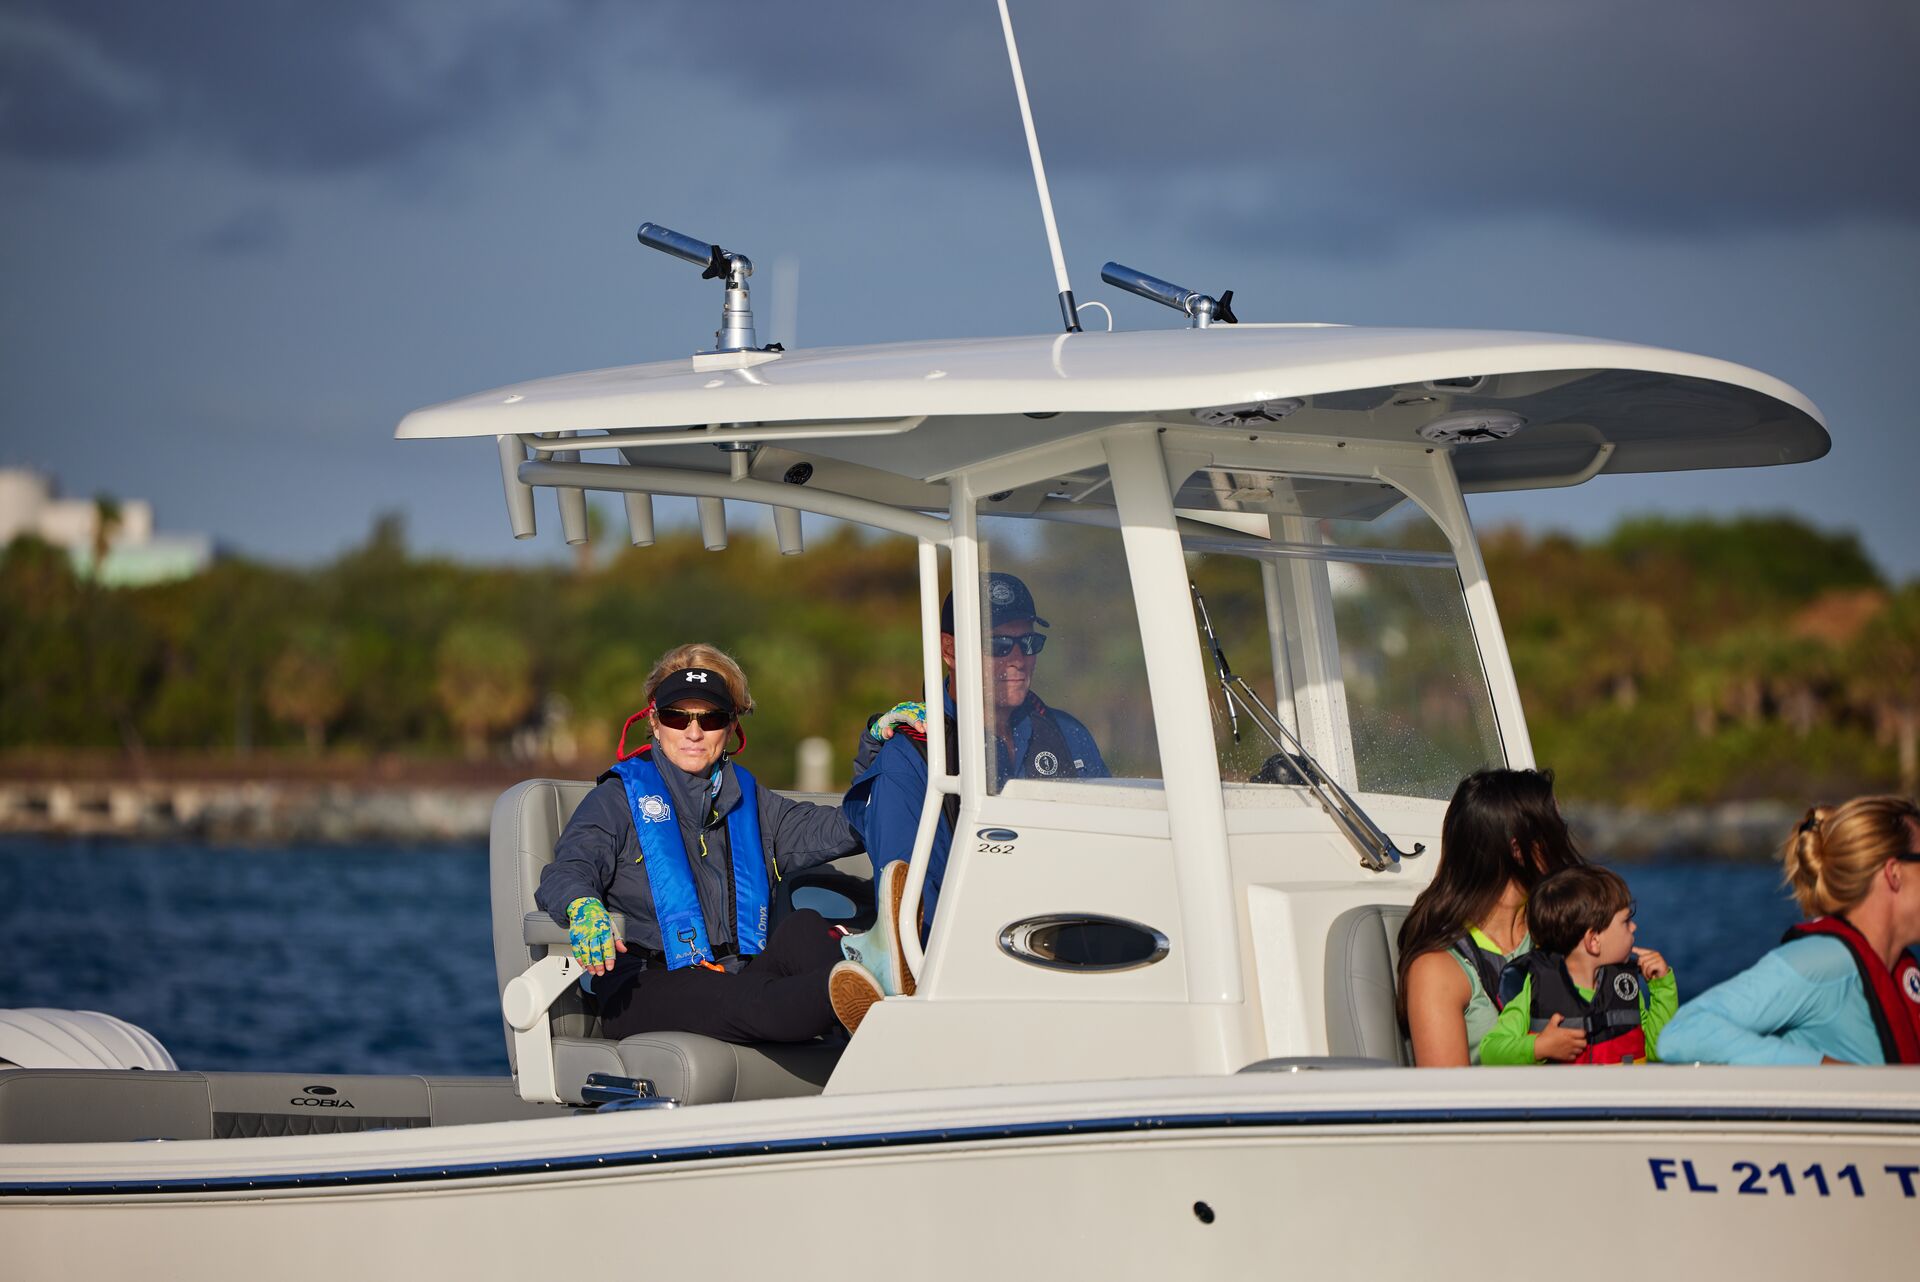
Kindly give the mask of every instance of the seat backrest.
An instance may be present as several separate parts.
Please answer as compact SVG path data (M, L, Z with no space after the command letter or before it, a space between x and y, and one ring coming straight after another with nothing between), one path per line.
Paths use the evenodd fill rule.
M489 872L493 936L498 986L502 989L547 950L525 942L524 916L537 910L534 894L543 869L552 861L555 843L576 808L595 786L592 782L540 779L520 783L500 796L492 813L489 849ZM560 1035L589 1036L596 1032L576 989L569 989L551 1007L553 1032ZM511 1029L506 1030L510 1063L515 1053Z
M1373 904L1350 909L1336 918L1329 930L1325 962L1325 1004L1329 1054L1387 1060L1409 1067L1413 1062L1410 1045L1400 1029L1397 1012L1396 983L1399 932L1410 909L1404 904Z

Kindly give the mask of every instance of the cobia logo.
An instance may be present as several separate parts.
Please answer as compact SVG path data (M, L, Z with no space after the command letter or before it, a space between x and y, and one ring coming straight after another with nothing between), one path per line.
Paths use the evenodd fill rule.
M304 1087L302 1096L290 1097L289 1103L295 1106L351 1109L355 1107L350 1101L344 1098L335 1098L338 1094L337 1089L324 1085L316 1084Z

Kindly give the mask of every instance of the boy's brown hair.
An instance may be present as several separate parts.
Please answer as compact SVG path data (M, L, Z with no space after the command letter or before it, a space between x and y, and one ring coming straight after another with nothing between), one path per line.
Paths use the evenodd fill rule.
M1625 880L1611 870L1593 865L1566 868L1545 878L1534 889L1526 906L1527 926L1536 950L1563 955L1575 951L1588 931L1605 931L1620 910L1632 907L1634 900Z

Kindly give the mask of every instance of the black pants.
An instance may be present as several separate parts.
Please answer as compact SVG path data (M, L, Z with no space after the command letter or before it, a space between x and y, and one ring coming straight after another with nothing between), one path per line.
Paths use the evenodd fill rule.
M675 971L651 966L621 991L610 996L601 1008L604 1036L618 1038L654 1031L684 1031L737 1043L808 1041L828 1031L836 1022L829 997L828 973L844 957L837 937L817 911L798 910L779 923L763 952L736 973L717 972L692 965Z

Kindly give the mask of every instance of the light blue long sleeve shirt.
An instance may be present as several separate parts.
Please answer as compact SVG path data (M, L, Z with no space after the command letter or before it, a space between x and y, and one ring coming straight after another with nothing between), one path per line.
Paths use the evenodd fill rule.
M1830 937L1806 937L1783 944L1762 957L1755 965L1685 1004L1660 1034L1659 1057L1669 1063L1699 1062L1746 1065L1811 1065L1827 1056L1850 1063L1876 1065L1885 1061L1857 966L1845 943Z

